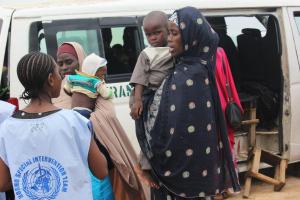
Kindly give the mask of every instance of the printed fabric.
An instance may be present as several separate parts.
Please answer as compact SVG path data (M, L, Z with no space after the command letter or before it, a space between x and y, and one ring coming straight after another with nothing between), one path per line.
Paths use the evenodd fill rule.
M153 193L155 199L196 199L209 198L226 190L232 188L236 191L240 190L240 186L236 175L229 143L224 118L221 107L215 80L215 58L218 41L218 36L197 8L186 7L176 11L178 19L178 25L180 29L183 43L184 51L176 60L174 72L169 75L162 86L162 91L157 90L157 94L147 97L144 103L143 115L137 122L137 136L143 153L147 156L153 170L155 176L161 185L161 189L157 192ZM156 114L154 122L149 123L154 127L149 132L149 125L145 129L145 123L148 119L153 120L153 116L149 118L148 112ZM156 98L160 99L159 107L157 112L149 111L153 102L158 105Z

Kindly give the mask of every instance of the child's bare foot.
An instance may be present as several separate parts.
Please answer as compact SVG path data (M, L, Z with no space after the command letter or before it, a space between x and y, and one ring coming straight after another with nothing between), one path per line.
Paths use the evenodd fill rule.
M154 181L151 175L150 170L142 170L140 166L141 165L137 165L135 168L135 170L140 180L148 186L154 188L159 189L159 185Z
M239 192L235 192L232 188L229 188L225 190L222 194L224 199L226 199L237 195L238 193L239 195Z
M214 200L223 200L224 199L222 195L223 194L217 194L214 198Z

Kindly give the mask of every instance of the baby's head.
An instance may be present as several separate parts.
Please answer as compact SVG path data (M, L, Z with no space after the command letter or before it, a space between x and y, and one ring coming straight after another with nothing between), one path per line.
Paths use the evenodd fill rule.
M158 11L152 11L146 15L143 21L143 28L149 44L154 47L163 47L167 46L167 41L168 33L167 28L168 24L168 20L167 16L164 12Z
M103 79L107 71L107 65L106 67L107 61L106 59L99 56L93 53L89 55L84 59L82 66L82 72L83 72L89 75L99 77L97 78Z

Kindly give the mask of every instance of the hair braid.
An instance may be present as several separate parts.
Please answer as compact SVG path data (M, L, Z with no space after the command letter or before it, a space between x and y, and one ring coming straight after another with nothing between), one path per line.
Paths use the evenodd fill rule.
M53 73L55 68L55 63L53 58L49 55L43 53L37 52L32 52L22 57L18 64L17 69L17 74L20 81L24 87L25 89L21 96L22 99L28 100L34 98L38 98L40 93L41 93L45 82L47 79L50 73Z

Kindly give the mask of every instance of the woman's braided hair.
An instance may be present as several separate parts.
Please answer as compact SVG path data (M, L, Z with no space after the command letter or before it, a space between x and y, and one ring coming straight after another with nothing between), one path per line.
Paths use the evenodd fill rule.
M38 98L40 93L41 93L45 82L48 78L49 74L54 72L55 66L55 62L53 58L49 55L43 53L37 52L32 52L22 57L18 64L17 69L17 74L20 81L24 87L25 89L21 96L22 99L27 100L31 99Z

